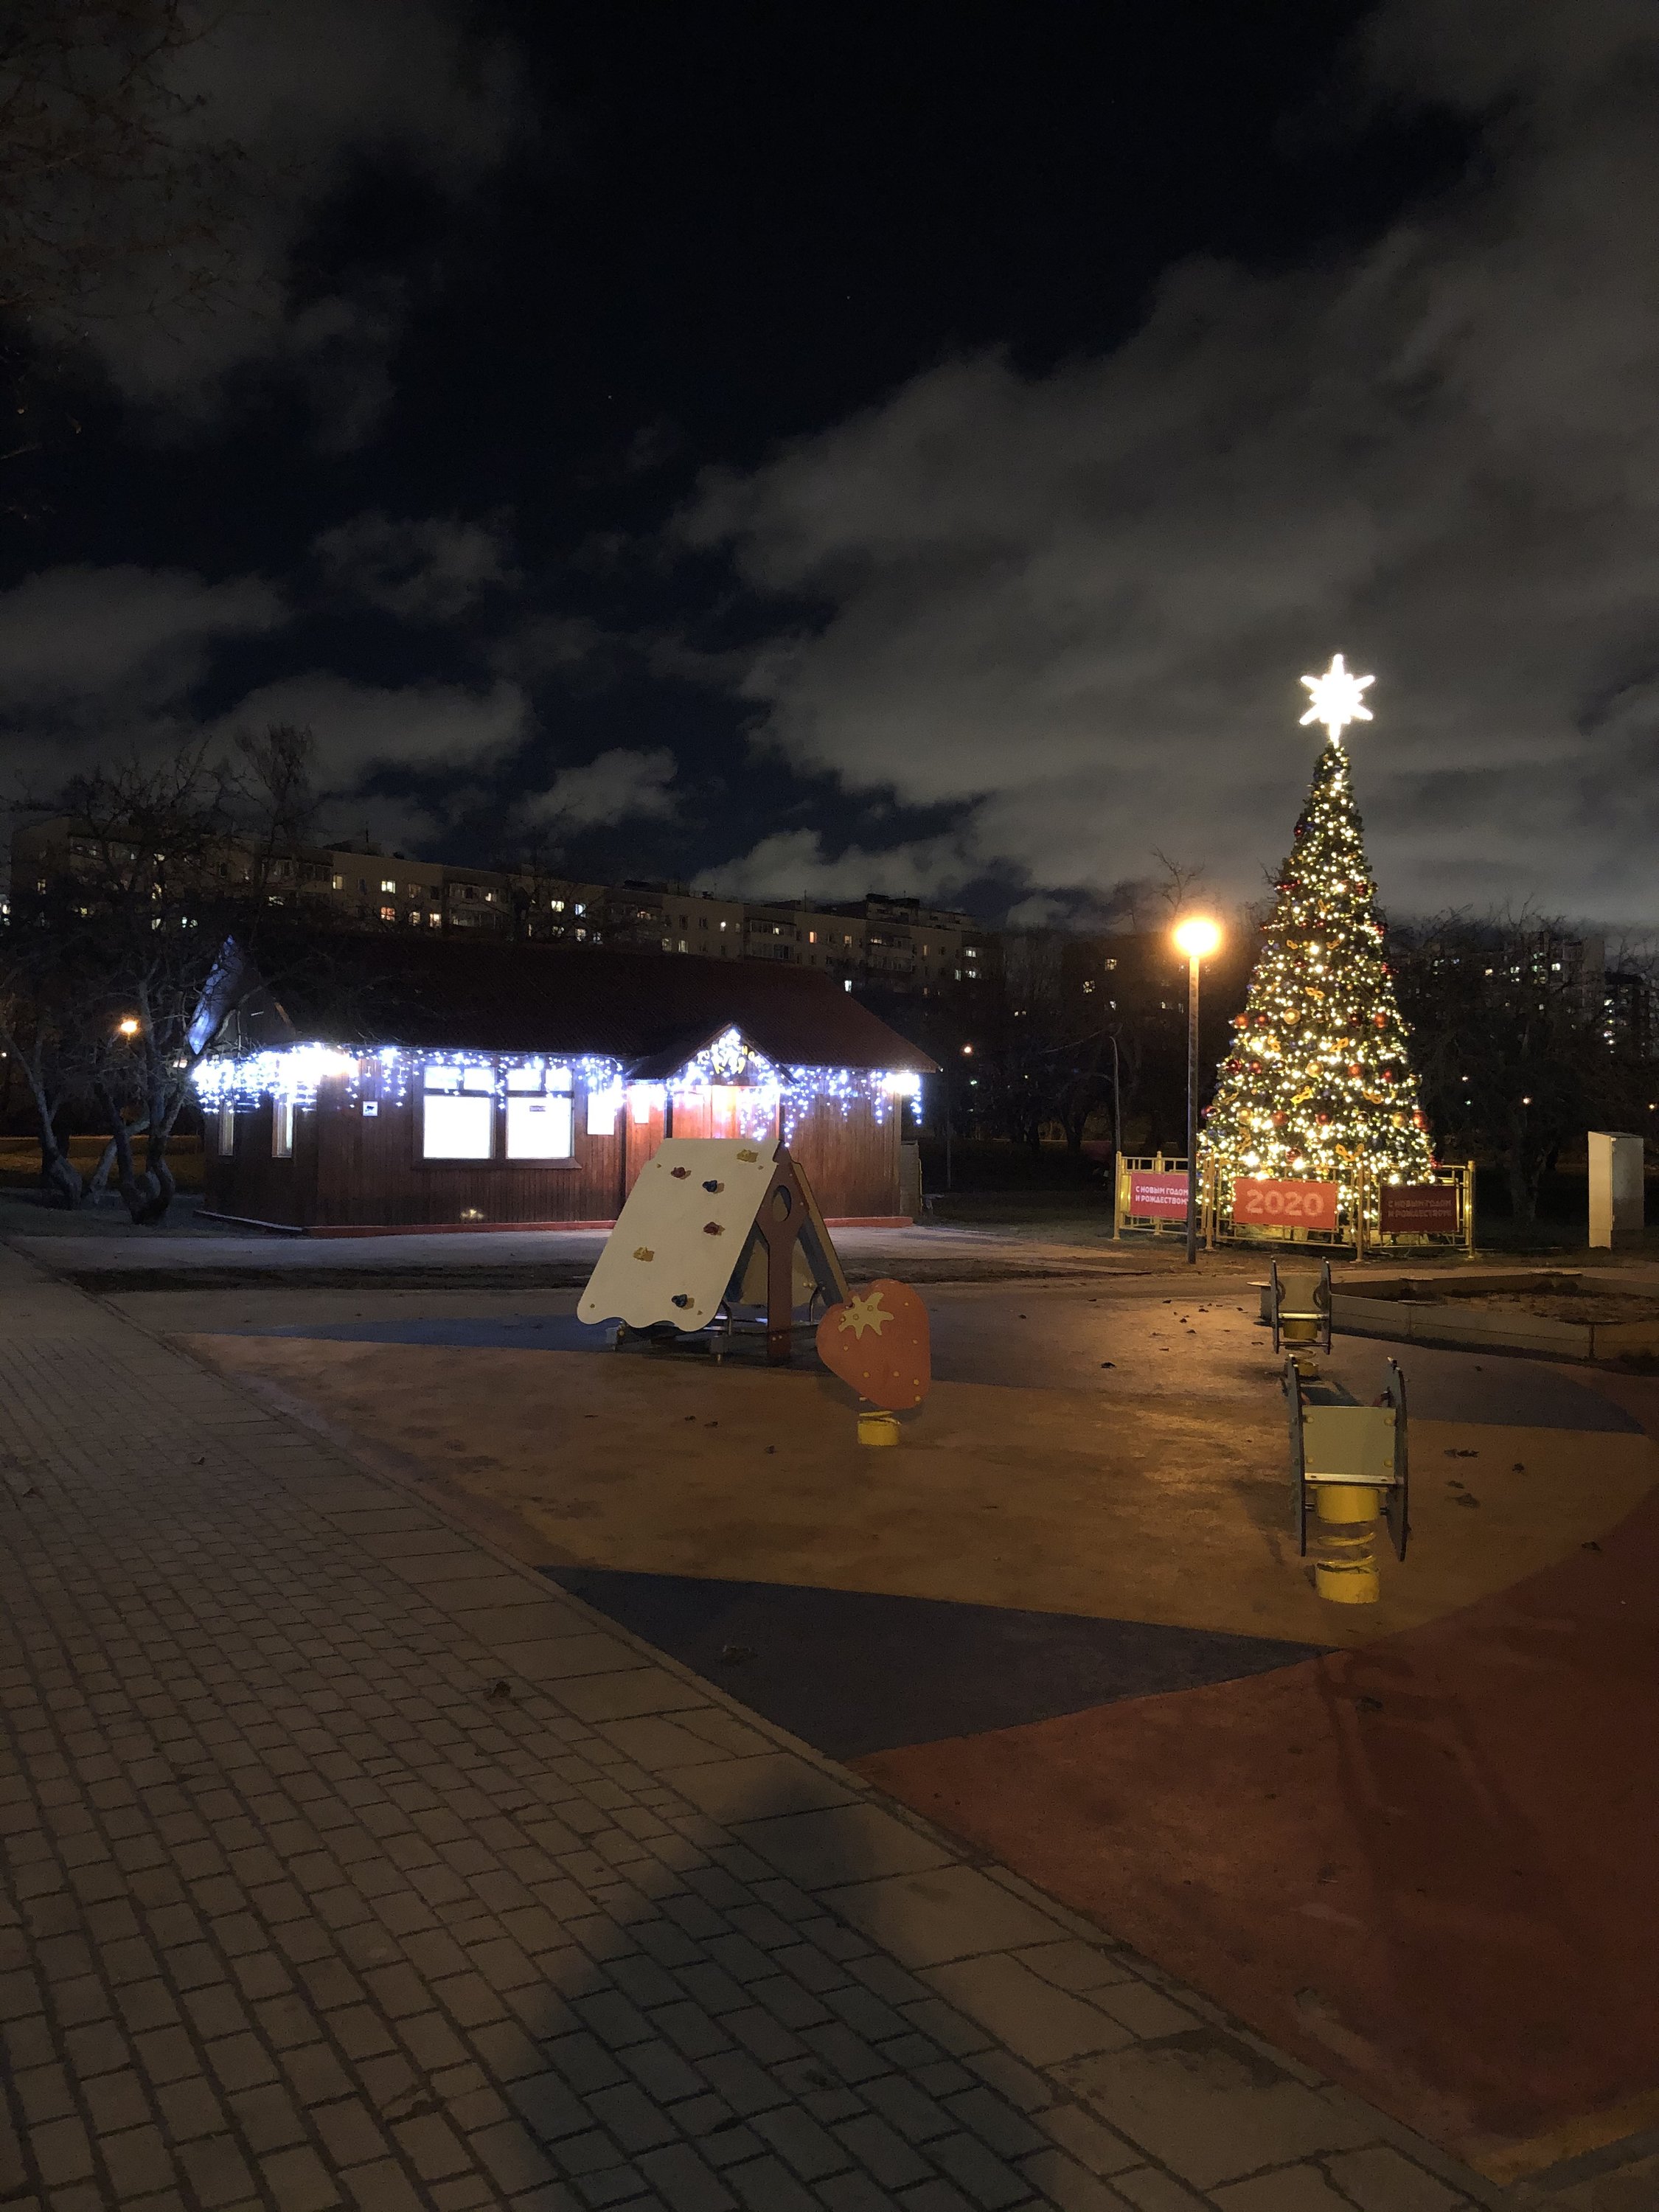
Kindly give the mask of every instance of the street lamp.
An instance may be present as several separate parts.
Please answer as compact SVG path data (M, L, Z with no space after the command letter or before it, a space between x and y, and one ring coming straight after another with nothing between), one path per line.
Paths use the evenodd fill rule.
M129 1016L121 1019L117 1025L118 1034L125 1038L132 1038L139 1034L141 1024L137 1018Z
M1198 1066L1200 971L1201 960L1216 951L1221 940L1221 929L1214 921L1200 915L1184 918L1172 933L1176 948L1186 956L1188 965L1188 1118L1187 1121L1188 1187L1186 1258L1188 1264L1195 1264L1199 1218L1197 1073Z

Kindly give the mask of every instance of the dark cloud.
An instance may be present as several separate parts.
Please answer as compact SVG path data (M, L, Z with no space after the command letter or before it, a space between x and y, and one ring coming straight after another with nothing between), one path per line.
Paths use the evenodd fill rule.
M545 787L520 800L516 817L526 828L544 828L570 833L612 825L631 818L669 816L678 802L672 787L677 770L674 755L666 749L612 748L585 763L562 768Z
M304 267L302 248L331 199L368 163L412 172L439 201L459 202L510 152L524 125L512 50L477 36L462 9L441 0L251 0L219 11L208 33L173 57L168 77L181 109L168 126L183 148L234 145L238 162L205 173L210 204L167 213L180 240L165 281L149 264L114 263L101 285L79 297L65 327L44 332L94 356L117 391L173 431L185 432L222 407L233 374L252 368L283 374L311 394L324 447L348 448L368 435L390 395L389 362L408 305L398 278L370 269L338 289L319 289ZM100 212L111 229L156 228L155 210L119 206L118 194ZM191 280L210 266L222 272L202 305ZM190 189L188 170L166 174L165 189L174 197ZM150 187L137 180L127 190L137 202Z
M185 570L73 565L38 573L0 597L0 703L9 720L59 719L70 722L101 714L113 700L137 712L175 700L201 679L216 641L268 632L287 618L283 599L270 585L257 576L214 582Z
M449 622L466 611L488 592L512 580L504 527L498 520L481 523L448 518L392 519L377 511L362 514L320 534L313 548L328 584L405 620Z
M1031 376L995 355L948 361L840 426L799 441L751 472L710 475L678 526L683 544L728 553L743 582L786 611L737 681L764 747L856 793L959 811L954 836L828 863L809 836L770 837L720 881L851 888L849 869L941 894L1003 866L1039 890L1103 890L1146 872L1155 844L1207 860L1217 888L1249 894L1282 851L1314 757L1297 678L1339 650L1375 677L1375 720L1352 740L1386 900L1401 908L1506 898L1634 921L1652 917L1659 662L1659 14L1612 0L1484 6L1395 0L1368 23L1361 58L1370 102L1456 106L1480 118L1480 153L1455 189L1407 213L1346 262L1264 273L1199 258L1169 270L1139 329L1113 353Z

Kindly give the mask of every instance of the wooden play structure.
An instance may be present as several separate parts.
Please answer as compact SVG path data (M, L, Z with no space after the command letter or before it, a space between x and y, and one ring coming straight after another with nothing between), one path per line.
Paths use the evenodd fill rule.
M791 1356L796 1309L805 1307L811 1325L814 1307L846 1301L847 1282L808 1180L783 1143L773 1146L740 1138L668 1138L647 1164L629 1194L579 1304L579 1317L588 1323L618 1321L624 1334L668 1338L708 1332L720 1358L738 1332L764 1328L769 1364L786 1364Z

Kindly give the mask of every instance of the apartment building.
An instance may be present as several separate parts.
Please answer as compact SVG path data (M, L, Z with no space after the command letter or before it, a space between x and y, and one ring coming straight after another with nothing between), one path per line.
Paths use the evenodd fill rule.
M632 881L609 886L524 870L488 870L410 858L368 840L272 854L231 842L190 860L205 896L256 897L275 906L293 906L310 921L331 927L432 932L621 946L668 954L757 960L822 971L849 990L942 997L990 976L997 964L997 939L963 913L925 907L917 900L877 897L828 905L803 900L757 902L717 896L677 882ZM20 912L56 883L103 877L119 852L82 826L61 817L21 826L11 841L14 896ZM132 847L122 864L142 868L142 855Z

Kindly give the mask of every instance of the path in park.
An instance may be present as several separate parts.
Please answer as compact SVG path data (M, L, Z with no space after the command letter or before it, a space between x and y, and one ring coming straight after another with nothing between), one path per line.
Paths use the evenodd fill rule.
M64 2212L512 2207L939 2212L1036 2204L1146 2212L1427 2212L1507 2200L983 1858L976 1858L416 1500L15 1254L0 1250L0 2023L5 2037L0 2201Z

